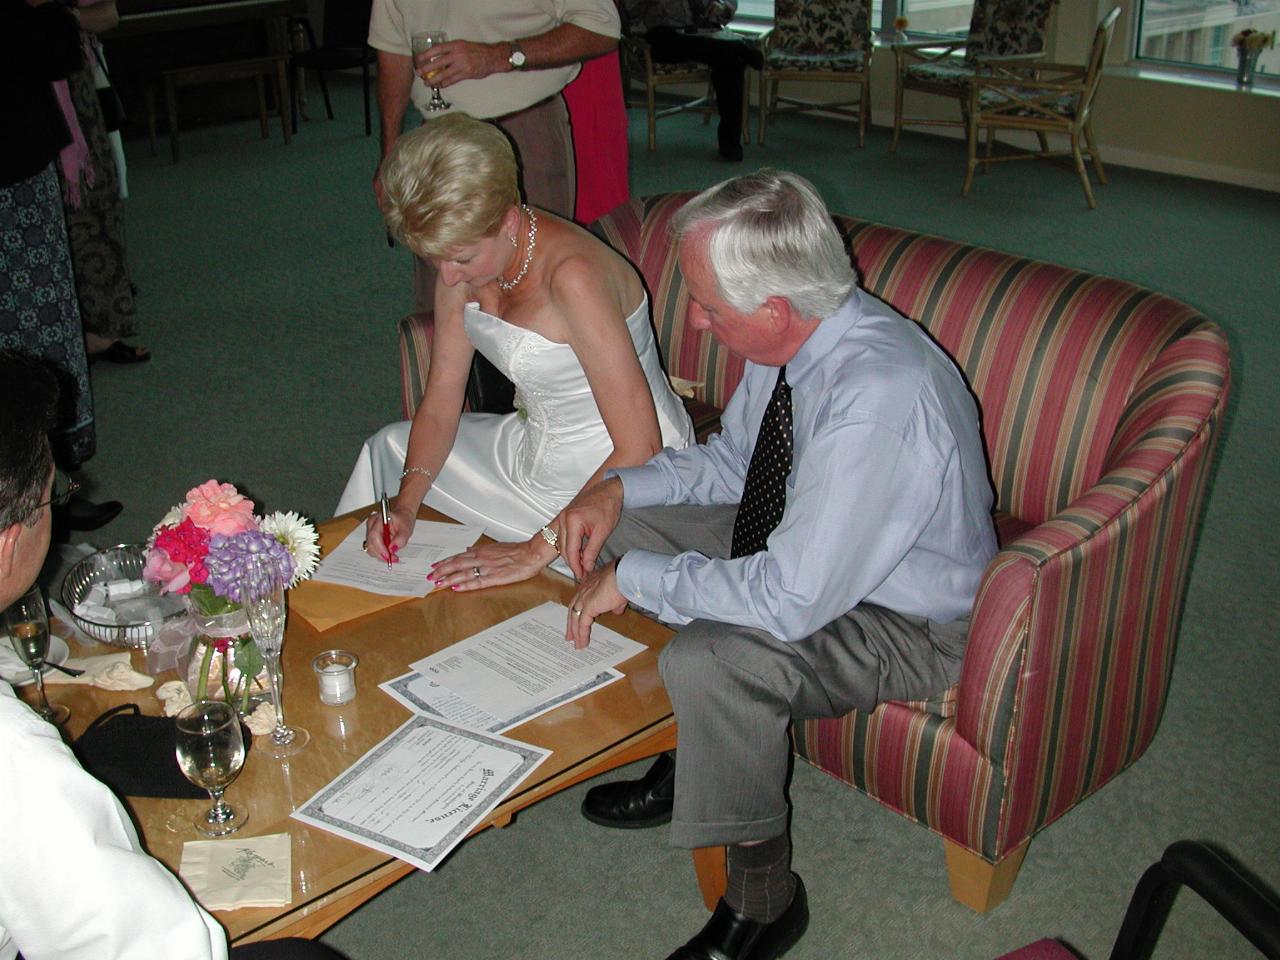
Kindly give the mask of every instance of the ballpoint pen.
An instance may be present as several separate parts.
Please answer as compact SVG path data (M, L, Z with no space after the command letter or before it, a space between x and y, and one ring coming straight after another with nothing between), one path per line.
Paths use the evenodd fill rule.
M384 547L386 551L386 561L388 570L392 569L391 536L389 522L389 510L387 498L384 493L380 499L379 507L381 520L383 525L383 533Z

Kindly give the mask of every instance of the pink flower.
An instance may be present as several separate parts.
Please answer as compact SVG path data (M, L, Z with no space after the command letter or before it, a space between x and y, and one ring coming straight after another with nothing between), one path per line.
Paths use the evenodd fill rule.
M257 529L253 514L254 503L236 491L234 486L211 479L188 492L186 501L182 508L182 515L210 533L231 536L245 531Z
M153 548L148 552L143 574L145 580L161 583L161 592L186 593L190 590L190 574L186 565L172 560L163 548Z

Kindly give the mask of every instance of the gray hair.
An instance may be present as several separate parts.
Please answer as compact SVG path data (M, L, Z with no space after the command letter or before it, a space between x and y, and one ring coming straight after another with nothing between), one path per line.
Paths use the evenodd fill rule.
M820 319L833 313L849 296L858 278L828 209L811 183L796 174L766 168L719 183L690 200L676 215L673 226L677 243L709 227L708 257L724 299L738 311L749 314L774 295L786 298L805 319Z

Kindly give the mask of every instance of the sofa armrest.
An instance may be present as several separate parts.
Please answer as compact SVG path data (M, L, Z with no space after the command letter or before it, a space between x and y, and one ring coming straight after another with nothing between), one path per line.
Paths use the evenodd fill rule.
M410 313L399 321L398 330L400 354L402 397L402 414L404 419L412 419L424 392L430 365L430 354L433 335L433 312Z
M956 732L991 763L1006 785L998 849L1009 849L1061 815L1139 757L1153 738L1166 697L1196 528L1229 390L1230 373L1226 341L1218 327L1206 321L1168 345L1139 381L1119 421L1101 478L1057 514L1006 545L988 568L976 600L960 685Z

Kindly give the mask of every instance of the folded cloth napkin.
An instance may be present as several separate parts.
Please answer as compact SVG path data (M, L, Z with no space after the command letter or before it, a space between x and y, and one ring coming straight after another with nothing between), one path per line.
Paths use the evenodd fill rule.
M276 907L288 905L292 900L291 836L287 833L272 835L208 841L189 841L184 844L179 873L197 900L208 910L230 910L245 907Z
M156 695L164 704L164 712L166 716L175 716L193 702L191 693L183 681L168 681L157 688ZM254 711L247 717L242 719L242 723L257 737L272 732L275 726L275 711L271 702L265 701L258 704Z
M87 684L110 690L134 690L152 686L154 678L132 669L130 652L122 652L83 658L68 658L63 665L71 669L85 670L82 676L73 677L53 669L45 675L45 683Z

